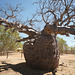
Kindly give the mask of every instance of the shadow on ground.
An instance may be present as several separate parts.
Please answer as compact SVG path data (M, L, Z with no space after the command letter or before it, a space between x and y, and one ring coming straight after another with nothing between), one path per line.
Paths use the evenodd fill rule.
M23 75L42 75L49 72L45 71L44 71L36 69L31 68L26 65L26 63L20 63L15 65L6 63L2 63L5 65L0 66L0 72L7 70L9 69L7 68L10 68L15 71L18 72Z

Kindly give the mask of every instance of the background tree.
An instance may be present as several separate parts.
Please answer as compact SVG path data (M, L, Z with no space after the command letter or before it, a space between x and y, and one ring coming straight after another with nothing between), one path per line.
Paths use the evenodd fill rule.
M57 37L58 43L58 47L61 55L64 51L64 47L66 43L65 39L64 41L63 38L61 38Z
M59 47L60 54L67 53L72 53L70 52L70 48L67 44L66 41L62 38L57 37L58 45L58 49Z
M12 30L8 29L10 30L4 31L5 28L2 26L0 26L0 51L2 51L6 52L8 50L16 50L16 49L21 47L22 49L22 43L14 42L17 40L15 39L20 39L22 37L20 37L18 32L16 31L15 30L12 34Z
M71 53L74 54L75 54L75 47L71 47L70 50L71 48Z
M64 53L68 54L66 53L72 53L70 52L70 48L66 43L64 46L65 51L64 49Z

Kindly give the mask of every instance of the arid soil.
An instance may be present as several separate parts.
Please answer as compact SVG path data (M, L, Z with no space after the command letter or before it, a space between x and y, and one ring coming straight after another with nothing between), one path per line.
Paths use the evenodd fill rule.
M32 68L30 68L26 65L23 54L21 58L21 53L17 52L18 53L11 53L8 58L7 60L6 57L7 56L0 56L0 75L52 75L52 73L50 72L43 71L36 69L36 70ZM57 69L56 75L75 75L75 55L73 54L65 54L60 56L60 61L59 65Z

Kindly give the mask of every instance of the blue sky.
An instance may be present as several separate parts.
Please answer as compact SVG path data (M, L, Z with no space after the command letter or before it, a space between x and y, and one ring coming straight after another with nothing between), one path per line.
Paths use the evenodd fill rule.
M31 18L32 16L32 14L34 14L36 10L36 5L33 5L33 2L38 0L0 0L0 6L5 7L6 7L5 4L7 3L14 6L19 3L23 4L22 5L23 8L24 6L23 12L21 14L22 18L23 16L23 21L24 21L28 18L26 17ZM74 35L70 35L70 37L63 36L61 35L57 35L62 38L66 41L69 46L75 46L75 41L74 37L75 37ZM22 37L27 37L27 35L21 34L19 35Z

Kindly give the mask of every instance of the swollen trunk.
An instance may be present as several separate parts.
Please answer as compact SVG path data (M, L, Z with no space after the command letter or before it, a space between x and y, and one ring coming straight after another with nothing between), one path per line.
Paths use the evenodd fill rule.
M35 38L37 39L32 39L24 43L23 49L26 62L28 65L33 67L45 70L50 70L48 71L52 70L51 71L57 68L59 63L59 53L56 41L54 35L49 34L51 35L44 35L42 34L37 37Z

